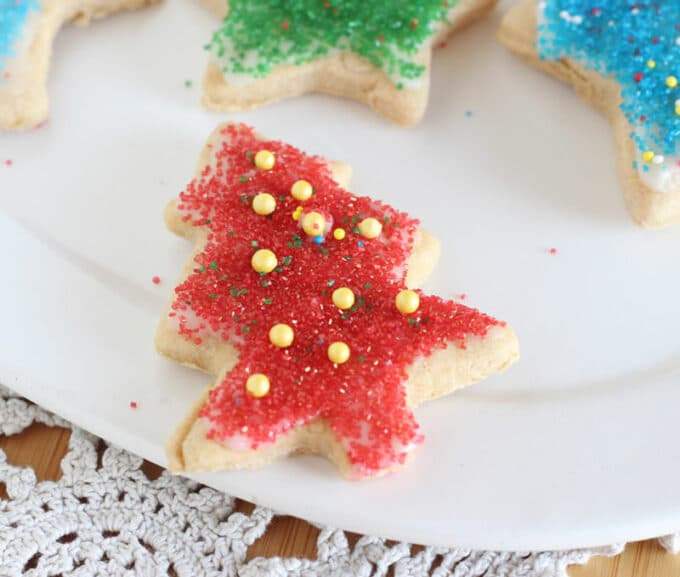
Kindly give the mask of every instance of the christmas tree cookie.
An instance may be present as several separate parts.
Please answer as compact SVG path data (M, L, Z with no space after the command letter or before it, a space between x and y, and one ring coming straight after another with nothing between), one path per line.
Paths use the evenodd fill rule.
M466 306L425 294L416 289L434 266L439 250L437 241L418 226L417 220L383 203L347 192L348 166L308 155L288 144L264 139L244 125L228 124L216 129L203 151L195 178L165 212L169 229L196 244L157 331L157 349L172 360L207 371L215 379L166 446L170 468L176 472L257 467L297 451L317 452L334 462L342 474L354 480L380 475L403 465L423 438L411 408L505 369L518 358L518 343L512 330L504 323Z
M72 22L82 25L87 24L92 19L104 17L116 12L135 9L152 3L157 0L0 0L0 130L16 130L33 128L45 120L48 112L47 77L54 38L63 25Z
M203 106L211 110L238 111L310 92L323 92L361 101L396 123L406 125L417 123L424 113L428 98L431 50L447 36L492 9L497 0L399 0L372 2L360 0L229 0L228 9L224 0L201 0L221 17L225 15L222 27L215 32L208 46L212 58L204 80Z
M599 2L592 0L525 0L507 14L499 31L499 41L535 66L574 86L579 95L607 116L613 126L619 171L628 208L635 221L646 227L666 226L680 221L680 3L676 1L643 3L633 1Z

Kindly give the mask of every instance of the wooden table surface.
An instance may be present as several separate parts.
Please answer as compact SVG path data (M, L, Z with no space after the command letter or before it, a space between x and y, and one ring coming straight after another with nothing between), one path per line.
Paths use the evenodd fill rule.
M622 555L612 558L595 558L586 565L571 567L569 573L573 577L680 577L680 555L675 556L667 553L653 540L629 545ZM9 462L18 465L33 467L39 480L57 480L60 475L60 461L67 448L69 430L34 425L21 434L10 437L0 437L0 448L6 452ZM248 557L272 556L314 557L317 529L300 520L290 517L282 517L275 520L265 535L250 548ZM252 505L240 501L239 510L250 511ZM160 471L158 467L149 463L144 468L148 471ZM0 484L0 498L7 498L4 489Z

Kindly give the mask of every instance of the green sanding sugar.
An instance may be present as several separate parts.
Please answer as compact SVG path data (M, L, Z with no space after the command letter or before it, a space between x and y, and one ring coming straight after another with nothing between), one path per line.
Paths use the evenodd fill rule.
M445 21L449 11L460 0L333 0L229 0L229 13L207 47L217 59L225 74L242 74L260 78L267 76L275 65L287 63L302 64L337 51L351 51L363 57L377 67L382 68L393 79L406 81L419 79L425 67L415 62L415 57L424 44L435 31L437 23Z

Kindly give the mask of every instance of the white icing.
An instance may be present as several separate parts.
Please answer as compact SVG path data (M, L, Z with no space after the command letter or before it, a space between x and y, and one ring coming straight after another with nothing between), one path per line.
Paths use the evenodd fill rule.
M642 153L638 151L636 160L638 173L641 181L649 188L654 191L660 193L665 193L680 192L680 156L665 156L662 161L660 160L647 163L642 159ZM654 160L661 159L658 155Z
M171 330L179 332L181 320L185 329L192 331L198 338L215 337L222 338L222 333L215 332L210 326L208 322L198 316L190 306L185 309L180 311L170 311L166 317L167 327ZM237 332L235 328L230 330L228 339L234 346L238 346L244 342L243 336Z
M180 318L184 321L184 325L188 330L198 331L200 325L205 322L196 315L196 314L191 308L187 308L184 310L175 312L172 315L168 314L167 320L167 324L170 329L177 331L180 329Z
M234 451L243 452L272 445L280 435L293 430L306 424L303 420L298 420L293 422L285 418L277 423L273 424L268 432L268 440L255 442L250 435L248 426L243 426L240 433L235 434L220 440L221 444ZM211 428L212 426L211 417L218 421L221 417L218 411L207 415L206 424ZM234 402L231 398L228 402Z
M392 454L382 454L379 459L377 469L388 469L398 464L394 457L396 455L405 455L415 450L420 443L419 440L413 440L407 443L402 443L393 437L391 444ZM369 448L374 445L370 424L362 421L359 425L359 434L352 438L344 438L339 440L348 454L353 446L359 445ZM366 467L362 464L358 463L353 465L354 473L360 477L373 474L375 471Z
M546 1L540 1L537 5L536 11L537 23L539 27L545 24L545 15Z
M650 162L646 162L643 158L643 153L636 144L636 163L638 175L641 181L651 190L658 193L665 193L680 192L680 155L666 155L656 154ZM646 136L645 129L638 126L636 129L636 134L643 138Z
M252 440L245 435L234 435L221 441L224 445L235 451L242 452L249 451L254 449L254 444ZM207 422L211 425L210 421Z
M223 77L228 84L238 87L250 84L262 78L249 73L239 73L224 69L224 63L236 60L241 61L244 67L249 68L256 66L259 61L259 55L257 50L247 51L243 57L238 56L231 39L225 38L223 48L223 55L219 57L213 56L213 61L222 71ZM395 85L399 84L405 88L416 88L422 86L424 75L411 79L403 78L397 72L390 74L387 70L383 69ZM329 48L324 56L333 56L345 51L350 52L348 39L343 39L336 48ZM406 61L414 56L394 48L394 55ZM296 56L291 52L290 58L281 64L295 64ZM282 43L281 51L285 53L293 45L290 43ZM374 68L366 61L366 71ZM362 72L364 68L358 68L357 73ZM310 51L314 50L315 46L311 46Z

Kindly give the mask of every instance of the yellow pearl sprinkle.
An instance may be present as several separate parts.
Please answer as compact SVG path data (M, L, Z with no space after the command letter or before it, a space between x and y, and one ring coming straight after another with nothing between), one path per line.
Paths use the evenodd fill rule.
M306 201L312 196L313 192L313 187L308 181L304 180L298 180L292 185L291 190L291 194L296 200L301 201Z
M361 235L365 238L370 239L374 239L381 235L382 229L382 224L375 218L370 217L364 219L358 223L358 227Z
M418 310L419 306L419 295L415 291L406 289L400 291L395 298L395 303L398 310L403 314L410 314Z
M325 230L326 222L324 216L317 212L310 212L302 217L302 228L306 234L313 237L323 235Z
M337 228L333 231L333 235L336 240L342 240L345 238L346 234L345 230L342 228Z
M651 163L653 161L655 154L653 151L647 151L643 152L642 157L643 161L647 163Z
M332 300L336 307L342 310L346 310L351 308L355 302L355 296L352 290L347 287L342 287L335 290L332 295Z
M257 152L254 158L254 162L256 167L261 170L270 170L274 167L275 163L275 157L273 153L265 149L264 149Z
M266 396L270 390L270 380L266 375L259 373L251 375L247 380L246 385L247 392L252 396L256 398L260 398Z
M267 193L258 193L253 199L252 203L252 207L255 213L259 215L265 216L273 213L276 207L276 200L271 194Z
M334 342L329 346L327 351L328 357L330 361L336 364L342 364L349 360L350 356L350 348L346 343L338 341L339 342Z
M656 64L654 60L650 60L647 62L647 66L652 69L656 67Z
M269 332L269 339L272 344L279 348L287 348L293 343L294 337L294 331L289 325L280 323L272 326Z
M680 105L678 105L677 107L676 105L675 111L676 115L680 115Z
M259 273L268 273L274 270L278 263L277 257L271 250L265 249L259 249L252 255L251 262L252 268Z
M669 88L673 88L677 87L678 83L678 82L677 78L673 76L669 76L666 80L666 84Z

